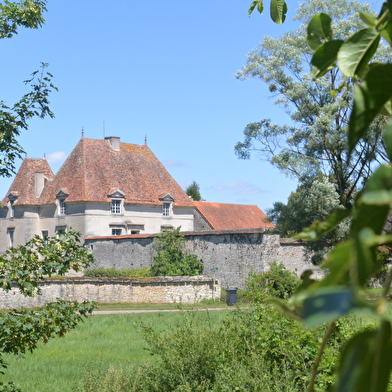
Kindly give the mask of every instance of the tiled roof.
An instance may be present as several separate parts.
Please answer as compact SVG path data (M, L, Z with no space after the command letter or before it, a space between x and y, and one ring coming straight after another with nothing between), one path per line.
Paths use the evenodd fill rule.
M219 230L252 229L250 228L275 228L274 224L268 220L265 214L260 210L258 206L254 205L227 204L223 203L215 203L200 201L194 203L197 209L204 219L208 222L212 229Z
M125 203L156 204L161 204L160 195L169 193L174 199L174 205L181 206L193 206L193 202L171 176L147 146L124 143L120 143L120 149L116 150L112 148L109 140L99 140L82 138L71 153L52 181L47 183L40 199L41 204L49 204L54 203L57 194L62 188L68 194L67 202L82 201L95 201L106 202L110 201L109 194L119 191L125 195Z
M11 193L18 196L14 203L16 205L35 205L39 204L39 198L36 197L35 192L35 173L42 173L46 179L51 179L54 175L46 160L47 159L39 159L25 158L14 180L5 197L2 202L5 206L8 201L8 195ZM46 184L49 181L45 180Z

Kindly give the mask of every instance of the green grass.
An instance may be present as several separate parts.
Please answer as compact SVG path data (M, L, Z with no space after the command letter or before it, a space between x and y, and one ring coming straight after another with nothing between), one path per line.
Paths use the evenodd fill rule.
M25 392L63 392L74 391L86 373L87 369L105 369L112 365L117 366L129 363L139 365L148 361L154 360L145 349L147 347L143 340L138 324L142 321L158 330L168 328L179 320L181 316L178 312L156 312L158 313L103 315L90 317L63 338L56 338L41 346L35 352L26 354L24 358L17 358L7 355L6 360L9 365L0 381L12 381ZM211 312L209 316L215 324L225 316L226 312L221 312ZM204 317L206 312L200 312L200 317Z

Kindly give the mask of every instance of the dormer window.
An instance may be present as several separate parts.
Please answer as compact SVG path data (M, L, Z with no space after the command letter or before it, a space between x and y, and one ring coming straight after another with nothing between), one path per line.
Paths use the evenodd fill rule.
M121 214L121 200L117 199L115 199L111 201L111 213L114 214Z
M67 214L66 197L67 199L68 195L63 188L56 194L57 201L58 215L63 216Z
M160 201L163 203L162 206L162 216L165 217L170 217L171 215L172 209L172 205L174 201L174 198L169 194L167 193L160 197Z
M123 203L124 198L125 200L125 195L121 190L117 189L115 191L108 195L108 196L111 200L110 205L110 212L113 214L120 214L122 213Z
M59 202L59 214L62 215L66 215L66 206L65 199L60 199Z
M162 211L162 215L166 217L170 216L170 203L165 202L164 204L163 202Z
M8 195L9 203L8 201L9 212L9 216L10 218L14 218L15 215L14 204L18 197L18 196L17 192L12 192Z

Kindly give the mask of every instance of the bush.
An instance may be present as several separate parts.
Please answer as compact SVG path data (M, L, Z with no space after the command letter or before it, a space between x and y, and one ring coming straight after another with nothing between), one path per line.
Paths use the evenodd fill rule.
M123 384L128 386L130 391L141 392L205 392L260 391L291 392L304 391L308 385L312 367L319 347L319 340L324 334L323 328L312 330L305 329L301 323L287 319L270 306L264 304L249 310L232 310L221 323L213 323L208 313L184 312L180 321L175 326L169 325L164 332L157 332L147 325L141 325L150 354L156 357L155 361L126 374L122 369L113 369L109 372L96 373L89 381L91 385L102 385L100 392L109 392L110 378L115 382L122 375L127 378ZM328 342L320 364L316 380L316 390L327 390L333 381L339 353L343 345L359 329L374 329L374 325L364 325L360 317L350 316L340 319L336 331ZM96 389L86 386L84 392ZM85 383L90 378L86 376Z
M142 277L146 277L150 276L150 268L128 269L104 268L91 268L93 269L88 269L84 271L84 276L87 277L133 277L137 278Z
M299 286L301 281L294 273L285 269L284 265L274 262L270 264L270 270L262 274L256 275L251 275L246 284L247 298L253 302L264 302L267 297L275 297L283 299L289 298L296 290Z
M185 240L184 236L179 234L180 230L180 227L174 229L165 231L154 239L154 246L153 246L157 253L153 256L153 265L151 268L151 276L193 276L202 274L203 268L202 262L194 255L185 253L183 246Z

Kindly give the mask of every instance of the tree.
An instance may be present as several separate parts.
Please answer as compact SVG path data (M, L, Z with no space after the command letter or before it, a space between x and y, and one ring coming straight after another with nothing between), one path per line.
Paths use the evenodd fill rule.
M258 152L262 159L267 160L286 174L309 186L314 180L323 176L333 183L339 198L339 204L346 208L350 208L357 191L362 187L378 162L389 161L381 136L385 121L385 117L379 116L368 126L364 136L352 152L348 155L347 144L348 119L353 105L352 89L355 83L352 78L345 78L341 71L335 67L315 81L311 72L311 63L312 48L307 43L307 25L315 12L328 12L331 16L335 34L340 39L347 38L354 30L363 26L363 22L354 17L355 13L367 9L366 5L353 1L338 0L332 1L313 0L299 6L295 19L304 23L297 29L276 39L267 36L255 50L248 55L247 63L236 76L241 79L254 77L268 84L271 92L276 98L274 103L280 106L290 117L291 125L277 125L266 119L248 124L244 131L244 141L236 143L235 152L239 158L248 159L253 151ZM389 49L380 46L376 60L384 60ZM331 89L335 94L330 94Z
M371 391L383 392L388 390L392 367L392 327L388 313L387 298L392 280L392 270L388 271L381 297L374 302L363 300L364 290L369 281L382 267L377 255L378 247L383 244L392 245L392 235L385 235L383 231L392 207L392 166L384 163L374 169L363 188L355 197L351 210L336 209L324 222L316 222L297 237L316 241L332 230L346 218L350 216L350 238L336 245L328 255L322 267L326 270L326 277L320 281L312 280L310 270L303 275L301 285L288 304L277 301L275 303L287 317L302 320L310 328L327 322L327 328L314 364L307 392L313 392L321 358L340 316L351 311L365 309L377 315L378 327L354 333L341 352L335 383L329 390L358 392ZM392 71L391 56L381 63L375 54L382 38L392 47L392 0L386 0L377 16L361 11L355 17L362 20L367 27L354 30L348 38L343 39L335 34L332 17L322 12L313 16L308 25L308 44L314 51L311 61L314 76L319 78L326 74L340 71L347 80L351 80L353 103L348 120L348 137L345 153L348 159L366 141L369 128L380 114L386 115L382 135L387 160L392 160ZM329 92L331 99L341 92L339 87Z
M200 187L198 183L195 182L197 181L193 181L186 189L185 191L189 197L190 196L193 200L197 201L199 201L201 200Z
M0 176L4 176L11 177L15 172L15 160L22 157L24 153L23 148L18 144L17 138L22 130L28 130L28 120L34 117L43 118L47 116L52 117L54 116L49 107L49 95L52 91L58 89L51 83L52 75L46 71L47 64L42 63L39 71L34 71L28 80L25 80L25 84L30 85L31 91L25 94L19 101L10 106L0 99ZM40 27L44 22L43 14L46 10L46 0L24 0L19 3L8 1L0 5L0 38L11 38L16 34L19 27L31 28L34 29Z
M292 237L302 232L304 228L309 226L316 221L323 221L334 211L340 208L338 195L335 186L325 177L316 178L312 183L305 183L298 185L296 191L291 193L286 204L279 202L275 202L272 208L267 211L267 216L275 225L282 237ZM330 250L332 246L348 236L349 230L349 222L346 220L338 225L338 227L319 240L306 243L306 256L309 257L314 264L319 264L322 260L326 252Z
M24 245L14 248L8 248L4 255L0 255L0 283L3 290L8 291L15 287L19 288L20 292L26 296L33 296L41 293L39 282L46 277L54 275L63 275L70 269L78 271L88 266L94 260L91 251L79 243L80 234L70 229L67 233L53 238L49 237L41 238L37 236ZM77 302L60 300L54 303L49 303L38 309L23 309L0 312L0 366L4 368L7 366L2 355L10 353L20 355L28 351L33 351L41 341L45 343L54 336L63 336L68 330L72 329L89 313L94 309L95 305L89 301ZM0 382L0 391L9 392L17 390L14 384L4 384Z
M0 255L0 283L3 290L8 291L13 287L18 287L23 295L30 296L40 293L39 282L45 278L54 274L64 275L69 269L80 270L93 261L91 252L79 243L80 235L72 230L65 235L61 235L57 238L44 238L35 237L25 245L8 249L4 255ZM39 309L29 310L24 309L0 312L0 367L5 368L6 364L3 357L5 353L21 354L35 349L40 341L45 342L56 335L61 336L76 325L85 316L93 310L94 304L87 302L80 303L59 300L55 303L50 303ZM48 64L42 64L40 71L35 71L25 83L30 85L31 91L27 93L15 104L8 106L4 101L0 101L0 176L11 176L15 170L15 160L22 157L24 152L17 140L21 130L28 130L28 121L34 117L44 118L46 116L53 117L49 104L49 94L57 88L51 83L52 75L44 71ZM10 38L17 34L18 27L39 28L44 22L43 14L46 10L46 0L23 0L19 2L6 1L0 4L0 38ZM0 383L0 391L12 392L18 390L13 383Z
M387 298L392 280L392 270L388 271L381 297L373 302L364 300L364 291L369 281L382 267L377 255L378 246L392 244L392 235L384 235L383 231L392 206L392 167L388 164L381 164L373 171L361 192L356 195L352 210L337 210L323 222L316 222L297 237L309 240L317 240L332 230L347 217L351 217L350 238L336 245L328 255L323 265L327 273L324 279L317 281L310 278L310 271L305 274L301 285L290 301L290 305L275 301L285 315L297 319L302 319L307 326L314 327L324 323L328 325L315 362L307 392L313 391L321 356L340 316L351 311L365 309L377 315L378 324L376 328L358 332L347 342L342 352L333 391L387 391L392 368L392 327L388 313ZM348 140L346 151L348 158L366 137L369 126L380 113L388 116L382 135L388 159L392 160L392 122L391 118L392 90L392 65L390 61L378 62L375 54L382 38L392 47L392 1L386 1L377 17L360 11L359 16L368 26L355 32L345 41L333 35L332 17L324 13L317 14L311 20L308 27L308 42L315 51L311 60L316 78L338 68L344 76L353 80L353 103L348 125ZM333 90L329 93L334 96L337 91Z
M183 246L185 239L183 235L180 235L180 227L174 229L165 231L154 239L154 246L153 246L157 253L153 256L153 264L150 271L152 276L187 276L200 275L203 270L203 263L194 255L188 254L184 251Z

